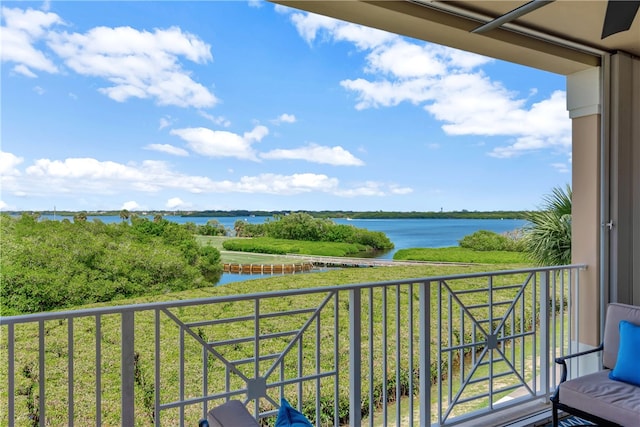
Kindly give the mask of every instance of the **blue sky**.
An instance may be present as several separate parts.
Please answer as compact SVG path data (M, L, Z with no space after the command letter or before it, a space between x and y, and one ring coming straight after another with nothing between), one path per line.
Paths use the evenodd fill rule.
M396 210L400 211L507 210L536 209L553 187L571 183L571 125L566 108L564 77L263 2L220 1L140 2L1 2L1 93L0 210L199 210L214 209L289 210Z

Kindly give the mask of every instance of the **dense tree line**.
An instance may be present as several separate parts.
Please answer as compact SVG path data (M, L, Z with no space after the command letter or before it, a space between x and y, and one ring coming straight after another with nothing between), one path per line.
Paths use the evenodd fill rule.
M274 220L267 219L263 224L253 224L240 220L234 222L234 227L237 237L268 237L280 239L325 242L339 242L361 244L376 250L386 250L391 249L395 246L384 233L355 227L350 225L338 224L329 219L315 218L307 213L295 213L287 215L276 216Z
M470 211L466 210L456 211L428 211L424 212L416 211L329 211L260 211L238 210L227 211L213 210L185 213L181 216L190 217L248 217L252 216L261 217L277 217L289 214L305 213L310 215L315 218L340 218L363 219L525 219L528 212L522 211Z
M143 215L173 215L185 217L273 217L297 213L306 213L316 218L340 218L363 219L526 219L529 212L525 211L470 211L466 210L456 211L352 211L329 210L317 211L300 210L296 211L263 211L241 210L206 210L189 212L177 211L153 211L147 212ZM137 214L123 209L122 211L102 211L82 212L85 216L118 216L122 218ZM66 211L41 211L42 215L55 215L72 218L81 212ZM17 211L15 212L6 212L12 215L19 215L24 212Z
M210 286L218 281L222 271L219 251L212 247L199 245L194 236L186 227L160 218L153 220L132 216L131 220L115 224L106 224L100 221L62 221L38 220L37 216L23 215L17 218L4 214L0 218L2 238L1 257L2 284L0 291L2 315L40 312L83 304Z

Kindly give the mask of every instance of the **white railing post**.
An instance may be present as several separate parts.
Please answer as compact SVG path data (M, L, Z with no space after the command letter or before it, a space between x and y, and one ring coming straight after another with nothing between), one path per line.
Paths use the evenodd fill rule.
M550 300L550 294L549 290L550 284L550 271L543 271L540 275L540 323L539 327L541 336L539 336L540 348L540 365L541 369L540 376L540 389L545 397L549 399L550 387L549 389L550 373L550 334L555 332L555 325L553 325L554 331L551 331L549 306Z
M122 412L121 425L127 427L135 425L134 410L135 406L134 395L135 373L134 338L135 316L134 311L124 311L121 316L121 337L122 341L121 346L121 414ZM101 395L96 397L100 399Z
M419 284L419 366L419 388L420 426L426 426L431 425L431 385L430 330L430 281Z
M351 289L349 292L349 337L350 341L349 364L349 423L350 427L359 427L361 424L361 384L362 378L361 355L361 289Z

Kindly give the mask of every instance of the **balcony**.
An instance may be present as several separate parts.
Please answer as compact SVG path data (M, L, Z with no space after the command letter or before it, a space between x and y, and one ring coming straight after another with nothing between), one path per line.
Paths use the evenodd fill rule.
M315 288L16 316L0 318L1 354L0 422L2 426L51 425L196 426L208 409L229 399L241 399L255 416L266 421L274 417L282 395L309 416L314 425L384 426L389 425L427 425L446 426L490 419L485 425L502 425L548 409L548 400L558 381L553 358L576 351L580 317L596 307L578 307L581 265L435 277Z

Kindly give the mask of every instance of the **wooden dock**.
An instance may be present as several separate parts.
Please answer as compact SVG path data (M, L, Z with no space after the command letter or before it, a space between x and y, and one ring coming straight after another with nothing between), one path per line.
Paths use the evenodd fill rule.
M297 258L305 262L310 262L316 267L384 267L393 266L428 265L468 265L466 264L440 262L420 261L399 261L390 259L370 258L340 257L318 256L287 254L288 257Z
M265 264L249 264L229 263L223 264L223 273L248 274L293 274L299 272L311 271L314 267L313 263L309 262L301 262L299 263L287 263Z
M294 274L300 272L307 272L317 268L357 268L380 267L420 265L471 265L464 263L456 263L421 261L396 261L391 259L342 257L318 256L287 254L287 258L300 260L298 262L276 263L254 263L250 264L230 263L223 264L223 273L246 274Z

